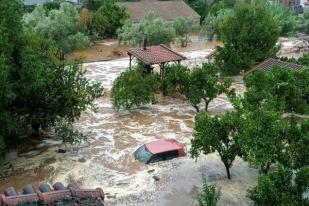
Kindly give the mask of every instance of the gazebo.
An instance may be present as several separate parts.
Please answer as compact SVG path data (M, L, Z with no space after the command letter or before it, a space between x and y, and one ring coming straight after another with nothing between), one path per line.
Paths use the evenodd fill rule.
M129 66L131 69L132 63L132 61L134 57L146 65L151 66L157 64L159 65L160 69L160 74L163 78L165 65L170 62L174 62L180 64L181 61L186 59L186 57L172 50L166 46L162 44L159 45L146 47L147 46L145 46L141 48L129 48L128 50L128 54L130 58L130 62Z

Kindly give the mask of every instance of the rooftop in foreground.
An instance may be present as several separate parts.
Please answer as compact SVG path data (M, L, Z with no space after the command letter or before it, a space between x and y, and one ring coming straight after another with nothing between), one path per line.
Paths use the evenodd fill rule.
M303 69L303 66L301 65L287 62L272 58L270 58L263 61L257 65L255 66L251 69L247 71L243 74L245 76L249 74L254 71L258 70L261 71L268 72L272 70L274 66L278 66L286 69L290 69L301 72L300 71Z

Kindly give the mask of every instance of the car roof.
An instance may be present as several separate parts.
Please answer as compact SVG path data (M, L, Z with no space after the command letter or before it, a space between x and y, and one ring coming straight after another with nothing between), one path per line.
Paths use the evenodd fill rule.
M156 140L145 144L147 150L153 154L157 154L159 153L166 152L170 151L183 149L182 145L177 140L173 139L165 139L163 140Z

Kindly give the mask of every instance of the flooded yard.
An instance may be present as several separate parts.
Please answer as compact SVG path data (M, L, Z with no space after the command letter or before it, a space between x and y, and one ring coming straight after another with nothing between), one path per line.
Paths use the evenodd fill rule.
M187 101L168 97L158 96L159 103L155 105L148 105L130 112L118 112L113 109L110 101L109 94L113 80L129 65L128 57L123 59L85 64L84 66L87 70L87 77L92 80L101 81L106 91L104 96L96 100L98 108L96 112L88 111L84 112L77 123L76 127L93 138L90 144L83 146L77 154L73 151L62 154L56 152L59 146L50 146L42 152L35 152L40 148L39 144L36 150L20 155L14 162L15 171L21 170L25 172L10 177L3 181L1 190L8 186L13 185L20 189L26 184L32 182L37 185L42 181L52 182L60 181L66 183L75 182L87 188L102 187L107 194L106 205L150 205L196 205L195 196L201 184L201 175L205 174L211 183L215 183L222 188L222 202L228 201L236 205L244 200L246 188L255 181L256 175L243 161L239 159L232 170L235 180L230 181L226 179L223 165L216 154L201 157L197 162L188 156L164 162L146 165L134 160L133 153L139 146L148 141L166 138L175 138L184 144L188 152L194 123L195 110ZM192 52L183 52L188 59L182 63L191 66L200 65L211 50L205 49ZM225 95L221 95L210 104L210 112L217 113L232 109ZM244 92L242 81L234 84L238 92ZM153 176L157 176L159 181L154 180ZM52 144L52 141L42 145ZM181 193L182 199L178 198ZM233 199L228 198L233 195Z
M60 181L66 184L74 182L86 188L102 187L106 195L106 206L118 205L191 206L197 205L196 196L202 184L202 175L205 175L209 183L214 184L221 188L221 194L220 205L253 205L246 197L246 190L255 184L258 173L239 157L231 168L232 180L227 180L224 167L217 154L203 155L195 161L188 156L148 165L143 164L133 159L133 152L141 145L146 142L157 139L174 138L183 143L187 152L190 148L190 141L194 125L195 109L186 101L180 98L172 98L158 95L158 105L148 105L130 112L117 112L112 107L109 95L112 84L116 77L129 66L129 58L120 59L83 64L87 71L87 76L90 80L102 82L105 89L104 96L96 100L97 112L85 111L75 126L81 131L90 135L92 139L90 145L84 145L77 151L73 149L63 154L57 152L60 145L59 139L45 141L36 145L34 150L20 154L16 159L16 154L9 158L12 165L7 166L13 173L7 173L5 177L1 179L0 192L9 186L14 186L18 189L29 183L36 185L43 181L51 183ZM194 51L181 51L188 59L181 62L191 67L201 64L212 50L208 48ZM214 114L231 110L232 106L225 95L221 95L209 104L209 111ZM237 78L233 85L238 93L243 93L245 89L241 78Z

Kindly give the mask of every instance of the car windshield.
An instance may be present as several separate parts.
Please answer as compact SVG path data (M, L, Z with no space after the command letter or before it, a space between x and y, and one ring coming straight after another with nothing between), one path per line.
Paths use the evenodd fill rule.
M134 154L135 158L141 161L142 162L147 163L149 161L153 154L148 151L145 145L142 146L136 150Z

